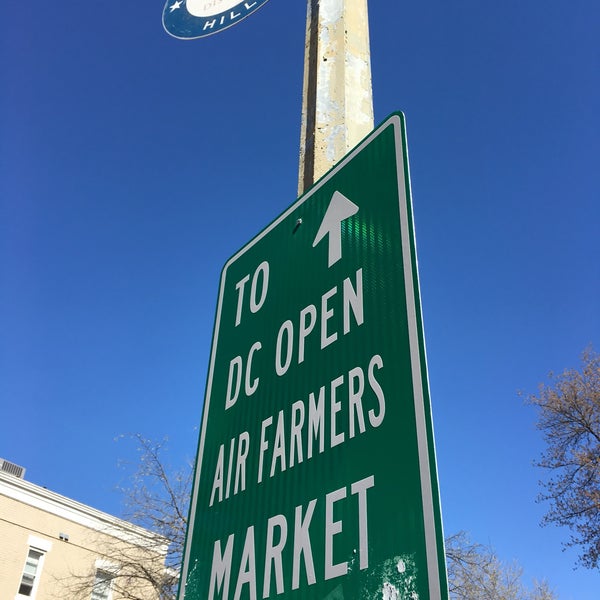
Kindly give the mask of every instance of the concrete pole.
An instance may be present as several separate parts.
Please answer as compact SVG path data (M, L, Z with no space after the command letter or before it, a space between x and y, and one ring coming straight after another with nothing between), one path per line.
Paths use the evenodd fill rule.
M300 195L325 173L374 128L367 0L308 0L304 72L304 82L298 191Z

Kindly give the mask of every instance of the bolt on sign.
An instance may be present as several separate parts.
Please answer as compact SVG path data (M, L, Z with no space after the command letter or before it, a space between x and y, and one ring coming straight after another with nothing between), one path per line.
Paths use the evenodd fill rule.
M208 36L219 32L236 24L265 4L268 0L250 0L246 1L234 0L167 0L163 12L163 25L167 33L177 38L184 39L195 39Z
M185 600L282 598L320 600L381 599L436 600L448 598L437 477L418 285L404 119L403 114L394 114L288 209L226 263L221 278L180 593Z

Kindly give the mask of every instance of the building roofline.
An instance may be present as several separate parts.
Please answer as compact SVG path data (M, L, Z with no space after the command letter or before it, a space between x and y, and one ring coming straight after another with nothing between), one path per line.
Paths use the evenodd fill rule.
M156 551L165 555L169 544L167 539L149 530L84 504L25 480L6 473L0 472L0 494L41 510L91 529L143 547L151 543L156 544Z

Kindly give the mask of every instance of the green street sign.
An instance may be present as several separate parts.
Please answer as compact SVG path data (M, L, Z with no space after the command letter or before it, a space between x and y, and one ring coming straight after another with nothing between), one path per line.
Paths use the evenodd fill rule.
M180 594L186 600L282 598L320 600L433 600L448 599L439 498L416 261L404 117L395 113L287 210L226 263L221 279Z

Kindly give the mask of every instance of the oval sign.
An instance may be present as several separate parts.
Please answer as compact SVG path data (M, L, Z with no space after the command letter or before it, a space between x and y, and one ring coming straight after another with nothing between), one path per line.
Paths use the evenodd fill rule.
M167 0L163 13L163 26L170 35L180 39L194 39L208 36L221 31L236 24L265 4L268 0Z

